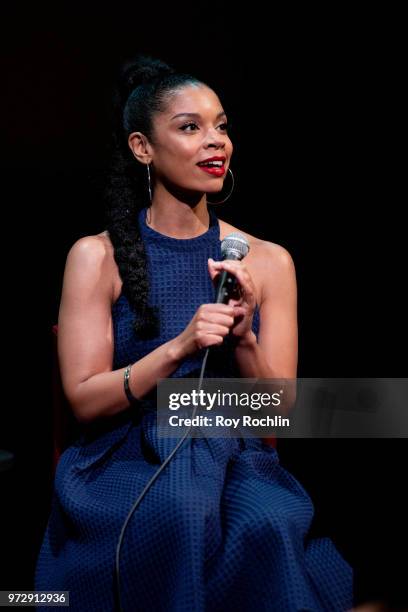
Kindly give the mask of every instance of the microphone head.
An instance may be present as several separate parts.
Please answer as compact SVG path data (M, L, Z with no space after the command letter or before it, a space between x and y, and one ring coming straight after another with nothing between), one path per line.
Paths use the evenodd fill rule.
M244 258L248 253L250 249L249 244L247 240L243 235L238 232L233 232L224 238L221 243L221 250L223 259L231 259L240 260Z

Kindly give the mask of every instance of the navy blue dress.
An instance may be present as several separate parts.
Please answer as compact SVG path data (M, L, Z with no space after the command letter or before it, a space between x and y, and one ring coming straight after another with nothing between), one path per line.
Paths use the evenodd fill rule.
M311 539L308 534L314 511L312 501L300 483L280 465L277 451L258 438L192 438L185 442L149 490L129 522L122 545L120 570L122 605L125 612L160 612L297 611L301 610L343 612L352 606L352 569L328 538ZM122 525L135 500L179 440L158 437L155 428L155 408L153 391L139 404L103 422L84 426L78 440L63 453L57 466L51 513L37 562L35 584L36 590L70 590L70 611L109 612L114 610L113 580L116 547ZM146 208L139 213L140 230L147 250L151 292L150 303L160 306L161 320L159 337L148 341L137 340L131 329L132 313L126 298L122 293L112 309L115 349L112 369L118 369L134 362L183 331L200 305L214 301L214 288L208 273L207 258L221 259L219 222L211 209L209 230L196 238L178 239L162 235L146 225ZM205 376L210 377L240 376L227 337L222 345L210 351ZM198 377L205 349L184 360L173 377ZM253 330L258 337L259 309L254 315Z

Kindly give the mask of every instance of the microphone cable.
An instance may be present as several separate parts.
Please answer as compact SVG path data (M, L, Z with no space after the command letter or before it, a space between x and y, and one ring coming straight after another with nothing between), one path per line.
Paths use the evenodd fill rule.
M191 424L184 435L180 440L175 447L152 477L134 503L123 524L116 548L115 567L114 582L117 605L119 612L123 612L120 594L120 552L125 532L128 524L134 512L151 486L155 481L166 466L170 461L184 441L192 429L193 425ZM200 392L202 384L206 363L208 357L210 346L206 350L203 360L199 379L198 392ZM193 420L198 407L197 403L192 413L192 418Z

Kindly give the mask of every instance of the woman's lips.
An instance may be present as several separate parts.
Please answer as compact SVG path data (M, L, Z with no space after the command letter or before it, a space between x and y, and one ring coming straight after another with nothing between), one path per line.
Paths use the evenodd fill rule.
M217 176L223 176L225 173L225 168L223 164L221 167L217 167L197 166L202 170L210 174Z

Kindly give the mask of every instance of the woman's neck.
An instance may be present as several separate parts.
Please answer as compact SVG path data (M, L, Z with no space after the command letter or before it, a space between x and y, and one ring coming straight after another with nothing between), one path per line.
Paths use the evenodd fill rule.
M153 200L153 202L147 211L146 220L147 225L159 233L172 237L182 239L187 239L196 237L207 231L209 227L210 220L205 198L203 198L194 208L184 203L175 200L172 202L160 202Z

